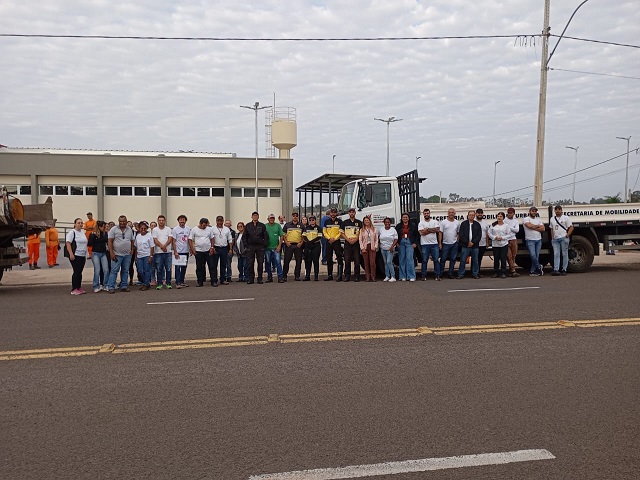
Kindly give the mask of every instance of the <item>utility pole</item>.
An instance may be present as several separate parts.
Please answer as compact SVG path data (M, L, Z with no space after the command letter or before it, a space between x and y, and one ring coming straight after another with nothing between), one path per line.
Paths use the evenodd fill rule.
M389 163L390 151L389 132L389 128L390 124L395 122L402 121L402 119L397 119L394 117L390 117L386 120L378 118L374 118L374 120L379 120L377 121L385 122L387 125L387 154L386 173L387 178L389 175Z
M496 203L496 197L495 199L496 191L496 182L497 168L497 164L500 163L500 160L494 162L494 173L493 192L493 203L494 207Z
M255 211L258 212L258 110L266 109L272 106L264 106L260 107L259 102L255 102L253 106L245 106L241 105L240 107L256 111L255 112L255 193Z
M550 0L545 0L544 23L542 34L542 47L539 102L537 134L536 155L534 182L534 188L533 205L542 205L543 183L544 152L545 132L546 106L548 62L549 22Z
M625 203L629 203L630 202L628 186L628 181L629 159L629 145L631 136L628 137L616 137L617 139L626 140L627 142L626 164L625 185L625 193L624 197L625 199Z
M335 159L336 155L334 154L332 158L332 173L335 173Z

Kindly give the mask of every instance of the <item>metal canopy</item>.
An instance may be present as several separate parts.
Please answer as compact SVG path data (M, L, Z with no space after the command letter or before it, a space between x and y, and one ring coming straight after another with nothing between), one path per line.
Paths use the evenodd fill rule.
M379 176L365 175L345 174L327 173L296 188L296 192L303 193L307 192L322 193L328 193L340 191L344 185L354 180L377 177Z

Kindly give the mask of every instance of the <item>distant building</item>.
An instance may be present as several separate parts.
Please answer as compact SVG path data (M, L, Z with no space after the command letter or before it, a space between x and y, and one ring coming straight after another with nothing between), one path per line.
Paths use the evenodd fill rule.
M175 225L178 215L186 214L193 227L201 217L208 217L213 224L216 215L222 215L233 222L249 221L255 208L255 158L239 158L234 154L179 152L144 152L10 148L0 147L0 185L4 185L25 204L42 203L50 195L53 199L54 216L61 223L71 222L77 217L86 218L85 214L91 210L97 220L116 221L118 216L124 214L132 221L153 220L160 214L165 214L169 225ZM258 163L258 183L259 212L262 219L266 219L268 213L284 213L288 219L293 203L293 160L289 158L259 158Z

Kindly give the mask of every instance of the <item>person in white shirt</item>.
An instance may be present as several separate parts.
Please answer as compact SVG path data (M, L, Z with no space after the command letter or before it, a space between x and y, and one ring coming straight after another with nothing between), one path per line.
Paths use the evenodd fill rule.
M537 207L533 206L529 210L529 216L523 219L523 224L526 244L528 249L531 260L530 272L530 276L543 276L543 269L539 262L539 257L542 241L542 233L546 229L542 221L539 217Z
M391 227L391 219L387 217L383 220L384 227L380 228L378 234L379 247L385 264L385 282L396 282L395 271L393 263L393 252L398 242L398 235L396 229Z
M156 289L159 290L164 287L171 290L171 277L172 255L174 248L174 241L172 229L166 225L166 219L163 214L158 217L158 226L151 231L155 246L155 253L154 251L157 279L157 284Z
M478 208L476 211L476 220L480 225L482 229L482 235L481 239L479 243L478 260L480 269L482 266L482 261L487 248L488 233L491 223L485 220L484 219L484 213L482 208Z
M218 263L220 266L220 283L223 285L228 285L229 283L226 278L227 260L233 248L233 238L230 229L224 225L224 218L221 216L216 216L216 224L211 230L214 249L213 254L213 281L212 285L217 288L218 284Z
M151 266L153 261L154 243L152 236L148 232L148 225L146 221L142 221L138 223L138 232L134 239L134 242L136 254L136 267L139 275L141 275L143 285L139 289L145 291L150 288Z
M72 286L71 295L81 295L87 293L82 287L82 272L85 266L88 249L88 242L85 231L83 228L83 222L81 218L74 219L74 228L67 233L65 240L66 255L69 259L73 270L72 279Z
M455 217L455 209L450 208L445 219L440 222L441 240L440 248L442 251L440 258L440 271L441 275L444 274L446 261L449 260L449 269L448 278L453 279L454 277L455 263L458 252L458 246L460 222Z
M208 268L211 283L213 286L213 254L214 250L212 229L208 226L210 221L204 217L200 219L198 226L191 229L189 240L189 246L191 254L195 257L196 265L196 269L197 287L202 287L206 279L205 264Z
M574 229L571 221L568 216L564 215L560 205L554 206L554 217L551 218L549 225L551 230L552 240L552 246L554 254L554 262L552 275L566 275L568 264L568 249L571 235ZM562 265L559 263L562 259Z
M420 234L420 238L422 258L422 268L421 273L423 282L427 280L427 269L429 257L433 259L435 280L440 281L440 269L439 252L442 242L442 235L440 231L440 225L438 221L430 217L430 209L426 208L423 211L423 219L418 225L418 230Z
M177 218L178 224L172 231L175 245L174 256L177 261L181 256L186 258L186 262L188 262L189 256L189 245L188 241L190 236L191 228L186 225L187 219L186 215L181 215ZM186 264L184 265L175 265L175 276L176 288L188 287L185 281L187 266Z
M488 229L488 235L492 242L492 251L494 259L494 273L491 278L506 278L507 258L507 253L510 231L510 227L504 222L505 218L504 212L499 212L497 215L497 221Z
M520 227L518 219L515 216L515 208L509 207L507 211L507 215L503 222L508 225L510 230L508 238L509 241L508 246L507 259L509 267L509 276L514 277L518 277L519 275L516 271L516 266L515 259L517 255L518 247L516 236L519 231Z

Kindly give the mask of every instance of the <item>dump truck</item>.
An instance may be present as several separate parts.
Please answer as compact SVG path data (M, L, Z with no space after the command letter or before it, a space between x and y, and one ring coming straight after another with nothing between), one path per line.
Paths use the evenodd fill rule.
M53 202L49 196L44 204L24 205L19 199L8 194L6 189L3 185L0 189L1 200L0 207L0 282L6 270L11 270L14 266L18 266L28 262L28 258L24 256L25 249L14 245L14 241L35 233L39 234L56 222L53 216Z

